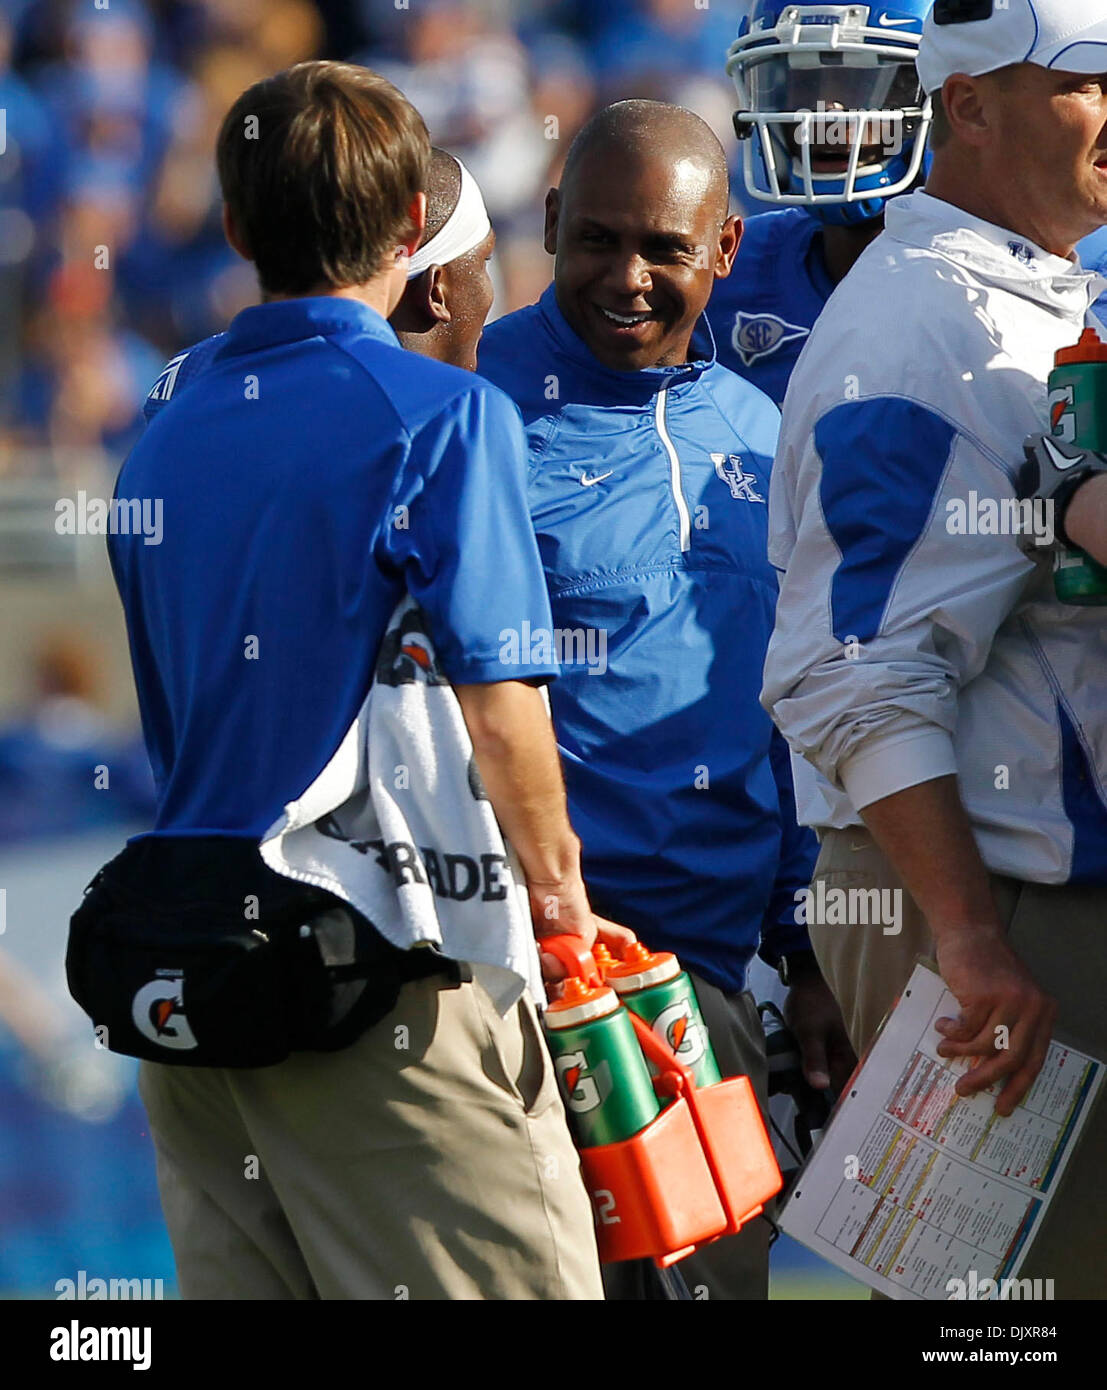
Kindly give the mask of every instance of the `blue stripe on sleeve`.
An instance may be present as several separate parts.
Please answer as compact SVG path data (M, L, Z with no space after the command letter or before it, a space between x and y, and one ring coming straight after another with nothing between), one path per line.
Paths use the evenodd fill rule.
M832 628L837 639L867 641L878 633L897 575L926 527L957 430L947 421L920 404L898 397L882 397L869 400L844 402L823 416L814 428L815 446L823 466L819 497L826 523L842 557L831 584Z
M1062 792L1064 808L1073 828L1073 848L1069 882L1075 884L1107 882L1107 810L1097 793L1095 777L1077 731L1064 706L1059 701L1056 706L1062 741Z

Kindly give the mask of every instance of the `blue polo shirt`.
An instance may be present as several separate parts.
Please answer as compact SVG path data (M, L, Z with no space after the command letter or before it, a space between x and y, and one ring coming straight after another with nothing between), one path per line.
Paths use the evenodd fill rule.
M122 468L115 494L148 504L149 534L111 535L108 548L126 616L144 732L159 792L155 833L263 835L288 802L302 794L333 755L365 699L386 622L406 590L421 603L444 671L454 684L554 677L559 667L540 643L512 641L512 634L550 630L550 607L526 498L524 437L518 412L506 396L477 376L404 352L386 320L358 301L319 296L264 304L240 313L198 376L158 414Z

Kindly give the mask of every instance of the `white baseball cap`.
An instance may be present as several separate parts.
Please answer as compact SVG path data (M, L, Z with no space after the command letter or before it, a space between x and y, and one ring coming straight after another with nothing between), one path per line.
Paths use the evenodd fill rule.
M925 21L916 63L923 88L928 95L940 90L954 72L976 77L1015 64L1028 62L1057 71L1092 74L1107 73L1107 0L938 0Z

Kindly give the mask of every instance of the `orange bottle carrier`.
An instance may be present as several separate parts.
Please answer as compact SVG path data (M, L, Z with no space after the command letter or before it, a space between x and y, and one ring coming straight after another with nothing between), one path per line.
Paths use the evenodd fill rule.
M663 1270L719 1237L735 1234L781 1189L782 1179L749 1077L737 1076L699 1089L690 1071L644 1021L628 1010L643 1055L659 1072L652 1082L665 1109L639 1133L621 1142L580 1149L583 1177L594 1206L600 1257L604 1264L651 1257ZM542 937L541 949L557 957L570 975L597 985L602 977L596 961L575 936Z

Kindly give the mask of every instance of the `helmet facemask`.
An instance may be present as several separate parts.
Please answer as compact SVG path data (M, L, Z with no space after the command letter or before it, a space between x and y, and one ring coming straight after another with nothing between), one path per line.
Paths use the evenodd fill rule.
M920 178L932 108L922 91L914 64L918 35L870 27L868 6L785 6L774 29L760 28L739 38L730 51L727 68L735 83L742 107L735 115L735 128L742 143L744 181L751 197L781 206L802 205L830 220L866 220L882 212L884 199L910 189ZM845 216L831 218L836 208Z

